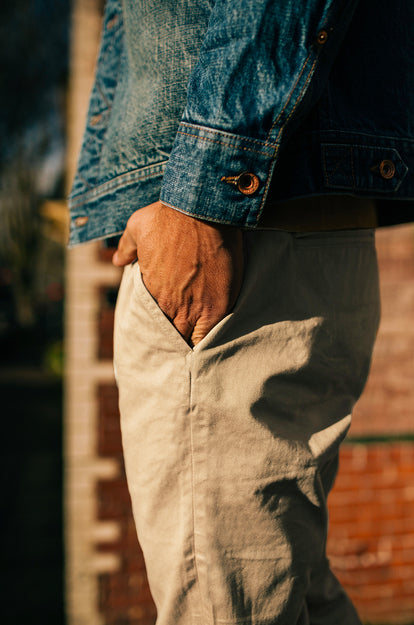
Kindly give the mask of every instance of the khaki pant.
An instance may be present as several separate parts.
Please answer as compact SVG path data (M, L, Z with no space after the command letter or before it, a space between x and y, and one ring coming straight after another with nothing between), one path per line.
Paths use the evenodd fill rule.
M150 585L158 611L157 625L355 625L360 623L352 604L331 572L325 554L328 521L326 499L336 476L339 447L351 423L351 411L365 384L379 320L378 276L373 231L354 231L301 234L271 231L245 233L246 268L242 289L235 308L192 350L157 306L143 284L137 263L126 268L117 305L115 334L115 365L120 394L121 421L127 475L139 539L144 553Z

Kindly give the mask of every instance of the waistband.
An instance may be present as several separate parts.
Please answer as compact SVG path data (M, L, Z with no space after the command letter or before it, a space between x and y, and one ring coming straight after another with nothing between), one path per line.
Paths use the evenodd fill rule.
M301 232L354 229L374 228L378 226L375 200L368 198L358 198L341 195L326 195L301 198L278 203L267 203L260 218L257 228L261 229L282 230L296 232Z

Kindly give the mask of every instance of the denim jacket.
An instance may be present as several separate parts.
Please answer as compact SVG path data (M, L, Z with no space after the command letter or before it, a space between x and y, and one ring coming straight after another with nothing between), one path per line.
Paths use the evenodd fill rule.
M107 0L102 40L83 145L70 198L72 245L95 238L103 238L122 232L132 212L160 198L168 206L202 219L254 229L271 192L272 202L330 193L378 199L379 223L388 224L414 219L414 0L255 0Z

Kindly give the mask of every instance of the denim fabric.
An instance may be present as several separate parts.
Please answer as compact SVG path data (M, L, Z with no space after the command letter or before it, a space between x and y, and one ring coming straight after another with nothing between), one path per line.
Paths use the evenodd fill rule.
M70 199L72 214L72 244L121 232L133 211L160 198L171 207L204 219L255 228L270 192L272 202L311 195L344 193L381 199L388 223L414 218L413 202L391 202L387 200L414 200L414 3L410 0L400 0L397 8L386 0L254 0L107 0L102 42L81 156ZM246 171L255 175L259 188L248 195L227 180ZM403 220L395 208L404 204L405 212Z

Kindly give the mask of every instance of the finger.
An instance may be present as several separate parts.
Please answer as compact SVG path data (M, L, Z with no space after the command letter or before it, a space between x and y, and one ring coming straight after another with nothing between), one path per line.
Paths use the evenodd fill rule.
M191 322L186 316L182 315L181 316L177 316L173 319L170 319L176 329L183 337L189 344L191 347L193 344L191 341L191 336L193 332L194 328L194 322ZM167 316L169 314L165 313Z
M222 318L213 319L210 317L201 317L197 322L194 327L188 340L189 344L194 346L200 342L217 324Z
M112 263L116 266L121 267L129 264L133 262L137 259L137 246L135 240L127 229L122 236L119 242L117 250L114 255L112 259Z
M194 346L201 341L222 318L221 316L213 319L210 317L203 317L195 322L182 315L180 315L171 320L176 330L180 333L190 346ZM162 312L168 316L167 312Z

